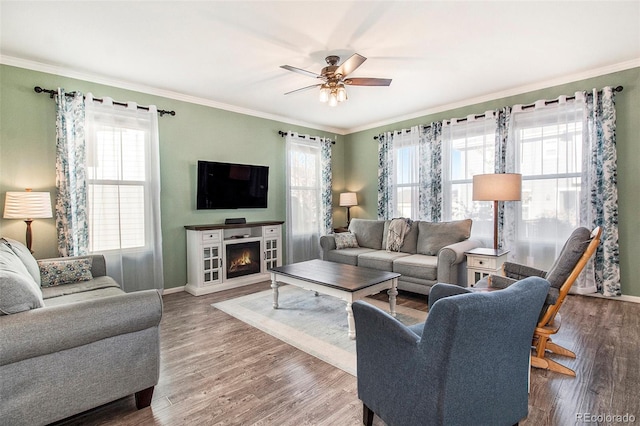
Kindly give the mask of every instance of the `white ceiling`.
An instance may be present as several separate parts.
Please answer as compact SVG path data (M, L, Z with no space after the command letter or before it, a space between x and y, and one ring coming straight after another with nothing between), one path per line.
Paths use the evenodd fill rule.
M640 1L609 1L486 2L404 1L387 2L339 1L252 1L151 2L147 1L78 1L60 2L0 1L1 34L0 47L3 63L49 70L61 74L172 97L343 134L479 100L489 99L640 65ZM316 83L314 79L279 68L283 63L319 73L328 54L336 54L345 59L356 51L369 59L350 76L392 78L391 87L348 87L349 100L333 108L318 102L316 89L284 96L286 92Z

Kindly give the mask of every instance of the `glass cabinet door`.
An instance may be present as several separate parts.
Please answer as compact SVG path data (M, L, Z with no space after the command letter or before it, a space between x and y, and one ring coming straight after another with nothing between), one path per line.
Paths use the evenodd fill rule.
M209 247L203 247L203 266L204 282L205 284L220 281L221 275L221 267L220 246L211 246Z

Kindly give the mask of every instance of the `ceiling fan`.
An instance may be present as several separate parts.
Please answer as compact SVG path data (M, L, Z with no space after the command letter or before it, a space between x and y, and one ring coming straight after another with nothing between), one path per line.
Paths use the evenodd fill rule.
M328 56L324 59L328 65L322 69L320 75L300 68L282 64L281 68L322 80L322 82L285 93L286 95L306 90L317 87L320 87L319 101L324 102L328 102L330 106L334 106L347 99L347 94L345 86L349 85L354 86L389 86L392 80L380 78L349 78L348 75L358 68L367 58L356 53L351 56L339 66L340 57L333 55Z

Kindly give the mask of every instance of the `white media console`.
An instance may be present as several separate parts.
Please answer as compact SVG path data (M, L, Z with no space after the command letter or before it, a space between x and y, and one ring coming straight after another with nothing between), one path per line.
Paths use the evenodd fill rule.
M218 224L185 226L187 237L187 283L184 290L196 296L263 281L270 279L269 268L282 265L282 221L271 221L240 224Z

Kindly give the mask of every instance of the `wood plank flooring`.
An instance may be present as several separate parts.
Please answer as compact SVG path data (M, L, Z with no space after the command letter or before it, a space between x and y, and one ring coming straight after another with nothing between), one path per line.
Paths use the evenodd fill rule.
M317 359L210 306L213 303L256 291L269 289L268 282L198 297L182 292L165 296L161 333L161 371L150 408L136 410L133 395L58 423L64 425L355 425L361 425L362 406L357 397L356 378ZM556 425L581 424L576 414L603 415L632 415L640 423L640 304L569 295L562 309L563 326L554 340L579 354L576 360L558 359L577 372L577 379L541 370L532 369L529 414L521 425ZM401 292L397 304L426 310L426 297ZM384 425L376 416L373 425ZM605 421L597 424L613 424Z

